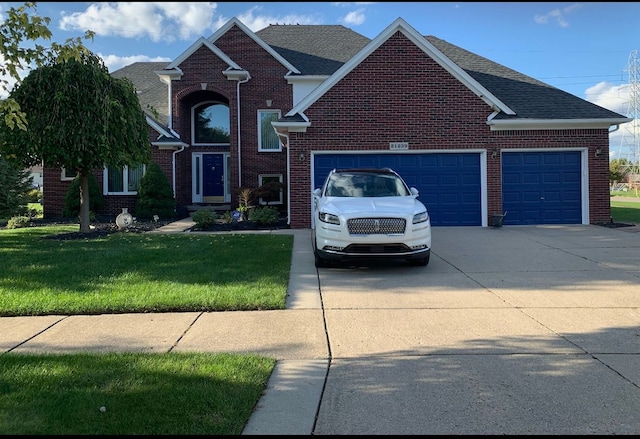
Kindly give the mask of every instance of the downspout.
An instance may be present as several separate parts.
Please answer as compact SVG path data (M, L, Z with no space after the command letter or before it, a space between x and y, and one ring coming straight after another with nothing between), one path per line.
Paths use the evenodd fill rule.
M237 87L237 123L237 139L238 147L237 145L238 165L238 188L242 187L241 154L241 134L240 99L240 84L248 82L250 78L247 75L246 79L238 80Z
M287 150L287 158L286 162L287 172L287 224L290 225L291 221L290 213L291 211L291 176L290 155L289 140L289 136L286 134L277 133L279 138L283 137L286 139L286 143L283 142L283 146L285 146Z

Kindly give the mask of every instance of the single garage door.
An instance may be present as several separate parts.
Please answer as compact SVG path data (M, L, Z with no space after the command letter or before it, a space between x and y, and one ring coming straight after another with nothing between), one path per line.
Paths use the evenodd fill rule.
M581 181L581 154L578 150L566 152L505 152L502 156L502 176L503 208L507 213L503 224L510 225L543 224L582 224Z
M476 226L482 224L481 211L481 194L480 153L467 153L375 154L359 153L357 154L314 154L314 188L321 187L328 173L335 168L367 168L388 167L393 169L403 177L409 186L415 187L420 191L419 200L423 202L429 211L432 226Z

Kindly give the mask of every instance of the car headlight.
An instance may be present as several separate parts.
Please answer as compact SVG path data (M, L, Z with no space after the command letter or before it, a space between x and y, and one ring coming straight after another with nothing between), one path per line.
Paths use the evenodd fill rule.
M424 222L428 220L429 218L428 213L425 211L414 215L413 220L413 224L416 224Z
M340 225L340 221L338 217L338 216L329 213L323 212L319 212L318 216L320 221L327 223L338 225Z

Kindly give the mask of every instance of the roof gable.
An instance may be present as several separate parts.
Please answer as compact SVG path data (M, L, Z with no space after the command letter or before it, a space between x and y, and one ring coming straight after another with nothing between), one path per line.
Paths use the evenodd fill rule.
M237 70L242 70L240 66L238 65L221 50L206 38L201 37L165 68L166 70L175 69L185 60L203 46L207 47L232 69Z
M233 17L213 34L207 40L212 44L214 43L230 29L234 26L238 27L241 30L278 61L291 72L296 73L301 73L291 63L260 38L253 32L243 24L240 20L235 17Z
M397 32L401 32L415 45L487 103L494 110L513 115L515 112L474 79L464 70L454 63L431 43L405 22L402 18L398 18L340 68L328 79L319 86L290 111L286 115L287 117L302 113L332 87L356 67L373 52Z

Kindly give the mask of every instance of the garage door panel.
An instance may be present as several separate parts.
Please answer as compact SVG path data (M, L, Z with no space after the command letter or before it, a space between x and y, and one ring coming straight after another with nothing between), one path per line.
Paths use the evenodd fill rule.
M391 167L403 177L409 186L416 187L420 193L419 198L427 207L433 226L446 225L481 225L481 199L480 154L472 153L372 154L363 153L361 154L318 154L314 156L314 187L320 187L327 175L333 167ZM327 165L334 162L334 166Z
M556 151L552 152L503 152L503 209L508 212L503 224L578 224L582 222L581 187L581 157L579 151Z

